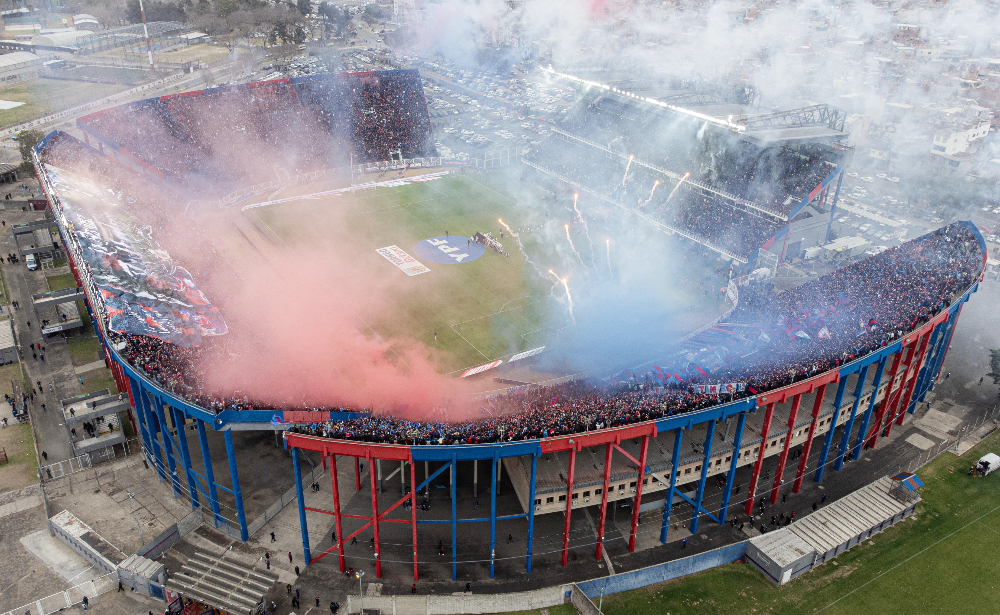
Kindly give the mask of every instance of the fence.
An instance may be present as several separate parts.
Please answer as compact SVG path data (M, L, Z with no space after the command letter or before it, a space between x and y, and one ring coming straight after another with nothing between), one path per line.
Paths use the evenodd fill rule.
M104 107L119 101L124 100L142 92L158 88L171 82L179 80L185 74L180 72L141 86L134 88L94 101L4 129L0 131L0 139L5 139L15 135L19 132L33 128L43 126L68 117L84 113L91 110Z
M82 602L84 596L90 599L117 589L119 580L117 571L80 584L63 591L38 600L0 615L47 615L58 612Z
M564 604L571 595L572 585L562 585L537 590L502 594L469 594L431 595L365 596L362 600L359 596L348 594L347 613L359 613L362 605L366 611L377 609L384 613L396 615L440 615L456 613L475 615L477 614L528 611Z
M266 510L263 514L248 525L248 533L251 537L257 532L269 521L279 514L285 506L295 501L297 496L295 487L293 486L288 490ZM302 479L304 484L310 484L322 477L326 472L322 465L316 467L306 476Z
M590 599L601 595L602 591L605 595L633 589L681 577L740 560L745 553L747 541L741 542L684 558L633 571L618 574L576 584Z
M151 559L155 559L189 533L198 527L205 520L201 507L169 527L159 535L141 547L135 554Z
M52 463L41 467L43 480L52 480L63 477L67 474L72 474L92 467L92 461L90 455L85 453L85 454L65 460Z

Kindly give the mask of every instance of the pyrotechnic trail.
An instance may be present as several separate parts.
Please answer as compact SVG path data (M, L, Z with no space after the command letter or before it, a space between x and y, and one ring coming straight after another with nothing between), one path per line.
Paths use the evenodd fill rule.
M589 226L585 218L583 218L582 214L578 208L577 205L579 194L574 192L574 210L579 220L583 225L588 243L591 251L592 263L596 268L595 257L595 252L592 240L589 234Z
M549 273L557 280L557 284L561 283L565 290L567 298L569 314L574 325L575 323L575 317L573 313L573 300L568 286L568 282L567 278L561 278L550 268Z
M652 189L649 196L645 202L644 205L649 203L652 199L655 192L661 181L657 180L656 180Z
M685 180L690 176L690 172L686 172L679 182L677 184L670 194L665 202L669 202Z
M607 254L607 261L609 269L609 273L613 275L613 272L611 264L610 253L610 240L606 238Z
M575 247L572 240L569 229L569 224L565 224L564 226L566 233L567 238L573 252L577 257L583 266L586 268L586 265L582 258L582 257Z
M519 237L519 234L515 233L502 219L498 219L500 223L516 241L523 257L527 263L531 265L539 276L544 278L546 276L542 271L528 256Z
M629 155L629 159L621 184L624 188L626 182L630 166L634 158L634 155Z

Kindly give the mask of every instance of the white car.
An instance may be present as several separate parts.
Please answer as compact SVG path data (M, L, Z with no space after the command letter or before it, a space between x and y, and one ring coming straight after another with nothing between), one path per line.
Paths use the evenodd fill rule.
M853 178L858 178L859 176L859 174L855 172L849 172L848 171L847 176Z
M876 177L880 179L886 179L887 177L887 175L883 173L878 173L880 174L876 174Z
M872 183L874 180L874 178L870 176L864 176L860 178L861 180L867 183Z
M899 177L892 176L890 177L886 177L885 179L890 182L893 183L899 183L900 179Z
M33 271L38 269L38 264L36 258L34 254L29 254L25 256L25 264L29 270Z

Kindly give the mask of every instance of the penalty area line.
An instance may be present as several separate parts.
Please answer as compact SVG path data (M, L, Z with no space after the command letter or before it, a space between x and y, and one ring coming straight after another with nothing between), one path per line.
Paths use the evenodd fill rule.
M471 342L455 329L455 325L450 325L450 329L458 335L471 347L482 356L486 359L487 362L491 360L488 357L483 353L473 344Z

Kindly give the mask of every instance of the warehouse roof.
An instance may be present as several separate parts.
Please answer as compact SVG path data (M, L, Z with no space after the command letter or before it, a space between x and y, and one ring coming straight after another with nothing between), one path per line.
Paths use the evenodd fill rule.
M40 58L36 55L28 52L18 51L16 52L0 55L0 68L20 65L33 62L40 62Z

